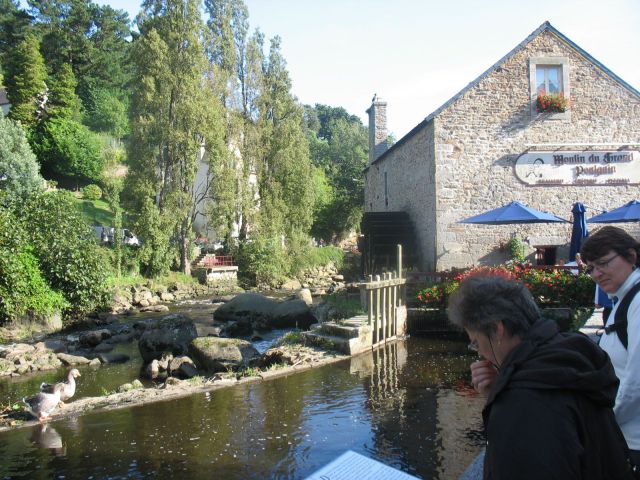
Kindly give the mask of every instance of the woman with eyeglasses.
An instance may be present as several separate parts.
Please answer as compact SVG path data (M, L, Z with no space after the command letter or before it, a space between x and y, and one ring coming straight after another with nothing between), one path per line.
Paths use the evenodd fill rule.
M556 322L543 319L531 294L523 284L497 276L475 275L465 279L449 300L448 315L452 323L465 329L471 341L470 348L478 352L480 359L472 364L472 383L476 389L487 394L487 401L483 411L486 440L483 479L505 480L582 479L633 479L626 444L612 411L618 382L608 356L594 343L581 333L559 333Z
M640 256L640 244L630 235L620 228L608 226L596 231L587 238L581 249L582 258L587 265L585 271L589 273L598 286L615 301L605 325L604 333L601 337L599 344L609 355L620 383L614 408L614 412L631 452L631 459L636 474L640 479L640 294L635 294L634 286L640 282L640 271L637 267Z

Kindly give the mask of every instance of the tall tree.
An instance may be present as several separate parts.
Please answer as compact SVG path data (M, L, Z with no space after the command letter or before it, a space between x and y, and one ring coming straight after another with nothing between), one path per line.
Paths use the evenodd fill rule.
M137 70L132 108L133 114L130 148L131 168L131 185L135 188L138 205L148 205L148 199L153 198L161 222L170 219L179 244L181 272L190 273L189 253L196 199L195 177L203 146L207 149L208 162L216 163L220 155L222 140L220 107L206 94L210 90L207 60L203 43L204 25L200 12L200 3L196 0L144 0L138 20L141 34L133 48L133 59Z
M76 94L76 90L77 82L70 64L64 62L59 68L50 78L50 84L48 100L45 109L47 118L65 118L79 121L81 114L81 105L80 100Z
M0 64L4 68L7 54L17 47L17 46L25 37L29 30L31 18L25 11L19 8L19 2L15 0L0 0Z
M312 172L308 146L303 131L303 109L291 93L291 82L280 47L280 38L276 36L271 41L268 59L264 74L264 89L260 98L262 134L265 150L258 167L261 207L261 222L263 229L267 223L279 230L283 234L290 236L299 233L308 233L311 224L313 203Z
M46 80L47 76L44 61L39 49L39 40L33 35L29 34L17 47L11 54L7 62L7 74L5 78L7 89L7 95L12 107L9 113L9 117L20 122L26 127L31 127L36 124L46 101Z

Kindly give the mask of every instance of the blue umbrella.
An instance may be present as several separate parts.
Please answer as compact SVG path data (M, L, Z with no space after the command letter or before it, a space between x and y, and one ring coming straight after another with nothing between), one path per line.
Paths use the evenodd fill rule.
M633 222L640 221L640 202L633 200L626 204L613 210L594 216L586 221L590 223L610 223Z
M523 223L545 223L566 222L568 221L554 215L531 208L524 205L516 201L514 201L506 205L466 219L459 221L459 223L483 224L490 225L501 225Z
M585 218L585 208L583 204L579 202L574 204L572 210L574 222L573 223L569 254L569 261L571 262L575 261L576 255L579 251L583 240L588 236L588 230Z

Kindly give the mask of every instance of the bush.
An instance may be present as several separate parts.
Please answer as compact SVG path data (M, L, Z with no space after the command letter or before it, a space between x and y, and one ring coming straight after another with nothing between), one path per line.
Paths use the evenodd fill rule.
M24 201L29 195L43 191L45 187L45 180L40 176L38 162L29 145L23 129L16 123L0 115L0 174L3 178L0 182L0 189L4 191L6 195L3 201Z
M447 304L449 295L455 291L462 280L468 276L481 272L501 276L522 282L531 292L538 305L542 307L560 306L573 308L593 306L593 294L595 286L591 278L583 272L576 276L567 269L556 269L546 270L533 268L530 264L514 263L498 267L481 267L469 269L455 274L452 278L448 278L439 283L435 283L424 287L417 292L416 298L421 305L430 308L444 309Z
M90 184L82 188L82 195L84 199L93 201L102 199L102 189L98 185Z
M26 315L46 315L56 312L60 312L67 306L63 296L50 288L42 274L38 260L32 253L32 247L27 243L26 234L12 212L7 209L0 207L0 323L16 320Z
M55 191L32 197L25 206L22 212L22 222L28 230L34 248L33 252L39 260L44 275L51 287L63 294L68 303L68 307L64 312L67 316L85 314L105 306L108 299L105 280L109 276L110 268L102 248L96 244L92 230L84 221L72 193L65 191Z

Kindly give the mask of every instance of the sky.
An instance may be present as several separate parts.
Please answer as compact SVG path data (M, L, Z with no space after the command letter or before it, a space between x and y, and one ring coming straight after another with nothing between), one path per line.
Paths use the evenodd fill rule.
M251 29L259 28L269 39L278 34L282 40L281 48L292 79L293 93L304 104L322 104L343 108L367 122L366 111L374 94L387 102L388 130L399 140L426 117L495 63L547 20L558 30L635 89L640 91L640 0L539 0L528 2L521 0L324 0L244 0L248 7ZM127 10L134 19L140 4L135 0L100 0L96 2Z

